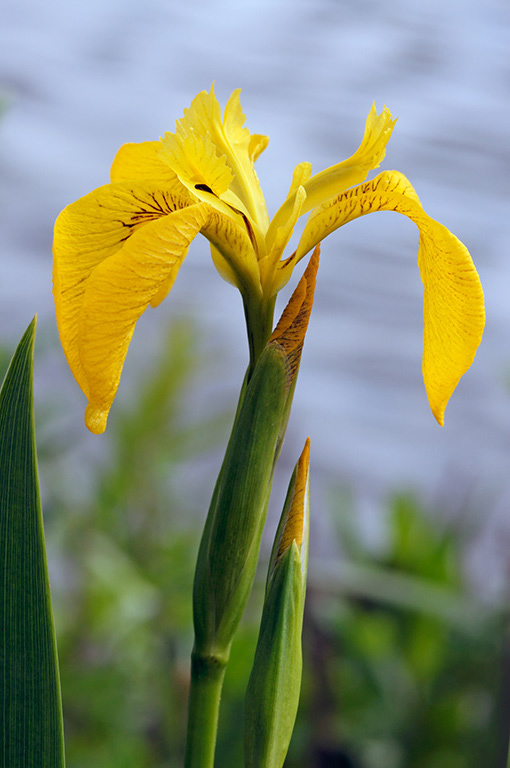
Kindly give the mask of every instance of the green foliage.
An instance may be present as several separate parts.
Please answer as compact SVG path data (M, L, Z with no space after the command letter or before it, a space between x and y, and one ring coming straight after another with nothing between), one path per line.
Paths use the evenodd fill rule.
M36 323L34 319L21 339L5 378L0 394L0 549L2 565L0 569L0 678L2 682L0 694L0 764L9 768L61 768L64 764L62 721L58 667L50 597L38 479L33 416L33 352Z
M39 451L46 488L47 538L61 578L54 599L59 645L69 768L181 768L192 641L190 596L199 538L220 452L226 442L233 414L215 413L209 422L194 413L193 396L196 378L211 380L211 360L205 360L192 328L184 323L174 326L153 369L142 371L143 380L134 384L136 396L119 408L104 438L90 438L100 455L99 471L85 495L76 493L69 470L69 452ZM448 529L410 497L398 497L390 503L387 548L374 556L358 532L352 503L333 501L333 516L339 523L339 548L345 553L321 574L313 557L305 616L304 675L301 702L286 768L471 768L490 764L498 739L498 687L501 674L504 615L481 604L470 594L462 568L463 543L454 528ZM242 762L244 696L255 650L264 589L263 567L234 642L224 684L216 761L221 768L239 768Z
M333 567L327 591L313 591L307 606L306 638L309 660L305 665L306 693L298 715L299 740L306 745L311 765L336 765L354 768L475 768L480 764L496 765L506 736L498 717L500 683L504 661L503 654L505 615L496 609L490 610L468 594L462 572L459 538L455 531L443 528L410 497L396 497L391 504L389 519L389 542L386 551L375 558L352 533L347 538L356 554L357 563L336 573ZM288 768L302 765L300 754L289 757Z
M66 585L58 595L57 612L68 761L73 768L91 768L98 765L127 768L181 766L192 633L191 598L193 572L203 515L182 492L181 473L190 457L196 462L207 457L216 441L224 442L228 433L228 419L218 412L210 422L190 420L193 375L200 361L193 329L185 322L175 325L162 347L161 357L137 385L137 395L123 407L99 447L101 454L109 440L97 477L91 480L90 492L79 503L73 500L74 489L58 469L59 462L67 466L68 455L48 456L48 474L54 475L58 490L52 498L53 545L61 552L61 569L66 575ZM194 475L193 488L201 487L202 478ZM204 494L210 494L210 479L206 476Z

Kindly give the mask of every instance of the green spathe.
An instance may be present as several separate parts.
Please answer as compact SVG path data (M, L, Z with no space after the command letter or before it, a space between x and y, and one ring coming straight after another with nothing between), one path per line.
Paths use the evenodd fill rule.
M260 541L265 520L277 449L280 442L281 424L286 402L289 380L287 359L284 351L273 344L268 344L262 353L242 397L225 457L213 498L200 548L194 587L195 648L202 653L228 655L230 645L250 592L258 560Z
M0 765L10 768L64 768L63 734L59 676L46 559L38 480L34 428L32 386L33 352L36 323L34 319L22 338L6 375L0 394L0 560L2 564L0 571L0 674L2 682L0 693Z
M289 366L287 356L281 347L269 343L261 353L251 377L243 387L229 443L213 496L199 550L193 590L193 609L195 636L192 660L188 727L185 768L212 768L222 683L233 637L247 602L255 574L278 446L280 441L282 420L289 384Z
M301 560L297 546L294 541L280 561L279 566L270 583L266 598L254 663L246 695L245 748L245 768L281 768L284 763L291 737L298 708L302 669L301 635L304 598L301 573Z
M308 492L308 467L306 466L306 486L300 518L302 524L296 532L300 540L300 545L292 535L295 522L292 517L298 492L301 458L292 476L279 527L276 536L269 568L263 612L254 662L246 694L245 739L245 768L282 768L288 749L298 708L302 673L302 655L301 638L307 574L309 497ZM291 540L282 553L281 545L290 527Z

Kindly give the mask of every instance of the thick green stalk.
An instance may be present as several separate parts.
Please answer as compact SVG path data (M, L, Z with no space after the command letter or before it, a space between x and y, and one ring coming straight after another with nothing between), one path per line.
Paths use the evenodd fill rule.
M274 460L286 398L287 364L284 352L271 346L263 354L249 383L243 385L239 405L225 457L214 492L199 551L194 583L194 615L195 643L193 651L185 768L208 768L213 766L219 704L224 673L233 637L247 601L255 572L274 466Z
M261 303L255 303L251 297L243 299L250 356L248 372L248 378L250 378L254 370L256 363L268 340L271 334L273 325L274 309L276 298L275 295L268 300Z
M185 768L213 768L220 700L223 681L228 658L216 656L204 656L194 651L192 655L191 670L191 683L189 699L188 722L188 730L186 750Z
M255 574L275 464L285 432L305 333L311 309L319 254L315 252L278 325L270 337L273 300L265 307L245 304L250 345L250 366L244 382L232 431L211 503L199 550L193 589L193 612L195 639L193 655L185 768L209 768L213 766L219 703L224 672L233 638L247 602Z

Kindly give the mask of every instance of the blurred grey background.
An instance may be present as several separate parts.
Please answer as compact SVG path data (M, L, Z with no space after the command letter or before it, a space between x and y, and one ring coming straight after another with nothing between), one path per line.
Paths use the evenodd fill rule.
M276 210L287 191L295 164L308 159L316 172L347 157L358 145L370 105L387 106L399 118L382 167L400 169L413 183L427 212L448 226L469 247L485 287L488 327L474 365L461 382L447 410L445 428L439 428L429 410L421 377L422 289L416 262L418 234L413 224L396 214L384 213L357 220L324 242L317 292L284 456L285 476L308 434L312 440L315 537L327 550L328 524L322 490L336 485L350 489L369 538L381 536L384 501L393 490L412 489L446 514L484 519L469 561L473 579L488 591L501 589L507 575L510 528L510 360L509 243L510 6L506 0L349 0L231 0L70 1L4 0L0 33L0 81L5 110L0 123L0 342L13 346L36 311L48 335L56 334L51 293L51 243L53 221L64 206L108 180L109 165L123 142L154 139L169 130L196 93L214 83L221 104L239 86L249 129L270 135L270 145L257 164L270 214ZM138 325L118 397L137 396L130 386L131 375L151 358L160 326L184 314L195 318L203 331L203 345L217 351L223 363L195 394L197 411L236 397L247 355L239 295L218 277L210 262L206 241L195 241L172 293L159 310L149 311ZM55 344L36 371L37 392L51 390L60 403L54 429L74 436L86 455L94 456L107 438L92 437L82 425L84 402Z

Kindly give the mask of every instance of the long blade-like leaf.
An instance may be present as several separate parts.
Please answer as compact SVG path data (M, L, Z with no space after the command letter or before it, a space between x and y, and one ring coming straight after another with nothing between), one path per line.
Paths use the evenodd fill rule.
M64 764L63 735L59 677L46 559L42 517L38 481L33 412L33 352L36 322L35 317L21 340L6 375L0 394L0 766L7 768L62 768Z

